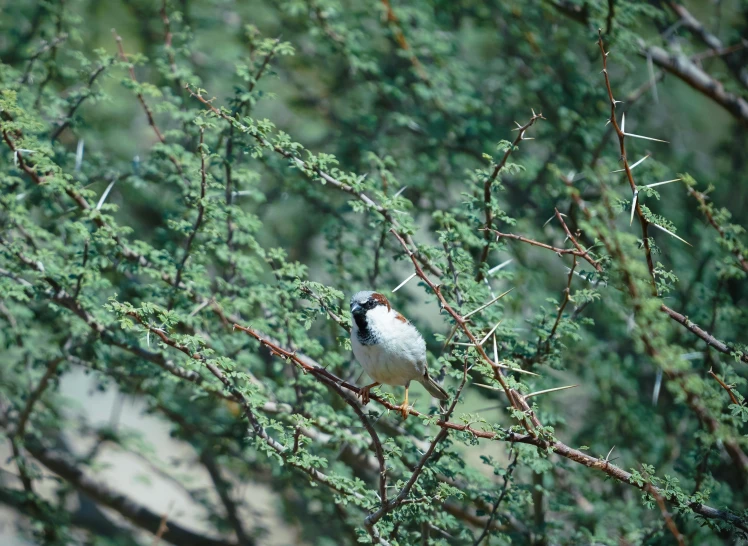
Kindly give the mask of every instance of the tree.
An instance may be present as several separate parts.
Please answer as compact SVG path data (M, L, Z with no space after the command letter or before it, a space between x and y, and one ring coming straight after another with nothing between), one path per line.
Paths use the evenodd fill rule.
M244 491L265 484L273 491L273 510L309 544L738 544L748 535L746 402L748 255L744 241L746 127L748 123L745 2L689 9L673 2L341 2L331 0L237 3L221 0L69 2L24 2L6 6L0 50L2 157L0 231L0 348L0 423L8 449L0 500L14 511L18 534L40 543L226 545L271 543L277 530L249 515ZM350 354L348 298L359 289L379 289L420 328L428 343L431 369L452 396L441 408L421 392L410 418L401 420L393 388L376 389L368 406L357 397L366 379ZM178 455L115 420L100 426L71 411L61 382L83 370L95 385L137 399L189 452ZM136 454L188 495L204 516L198 523L127 494L100 475L102 448ZM210 479L209 491L195 486L170 463L176 459Z

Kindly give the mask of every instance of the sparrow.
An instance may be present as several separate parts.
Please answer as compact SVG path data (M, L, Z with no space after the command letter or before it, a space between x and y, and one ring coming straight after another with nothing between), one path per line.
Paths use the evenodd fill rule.
M368 404L371 389L381 384L396 386L405 386L405 400L399 408L404 420L408 415L408 392L411 381L419 381L431 395L440 400L447 400L449 396L430 376L427 369L426 346L424 339L414 325L401 314L394 310L385 296L379 293L370 291L360 291L352 297L350 304L352 318L351 337L352 348L355 357L374 382L362 388L360 394L364 405Z

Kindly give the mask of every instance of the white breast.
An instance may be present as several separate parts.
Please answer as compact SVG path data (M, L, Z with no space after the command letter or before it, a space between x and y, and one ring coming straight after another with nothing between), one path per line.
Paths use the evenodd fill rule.
M379 305L367 313L367 321L378 341L373 345L362 345L358 340L358 330L355 320L352 325L351 337L353 352L356 358L373 380L385 384L398 386L423 377L426 371L426 350L425 341L414 326L397 318L398 312Z

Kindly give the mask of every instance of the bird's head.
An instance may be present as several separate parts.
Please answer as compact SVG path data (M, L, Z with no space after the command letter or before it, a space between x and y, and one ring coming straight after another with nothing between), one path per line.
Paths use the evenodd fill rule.
M360 291L351 298L350 307L353 317L365 315L370 310L380 306L385 306L389 312L391 308L390 304L385 296L379 293L370 291Z

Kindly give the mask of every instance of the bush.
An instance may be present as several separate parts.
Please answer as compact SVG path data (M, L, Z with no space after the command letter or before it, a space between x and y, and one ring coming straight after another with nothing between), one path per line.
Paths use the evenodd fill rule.
M225 545L278 543L281 529L251 512L262 487L271 490L266 510L307 544L738 544L748 533L745 381L748 253L743 229L723 206L744 222L748 97L745 6L711 5L693 14L674 2L339 2L331 0L236 3L217 0L170 2L22 2L6 6L0 50L2 155L0 231L1 423L8 450L0 501L12 509L18 534L41 543ZM430 370L451 395L441 407L414 385L415 407L406 421L399 415L402 387L379 387L365 406L357 395L368 381L351 355L349 297L367 289L380 291L421 330L428 344ZM63 383L83 370L96 388L136 399L186 449L178 452L113 418L104 423L73 409ZM139 455L148 469L187 494L198 519L127 493L100 473L105 448ZM722 8L723 21L715 32L707 23ZM205 487L190 481L204 473Z

